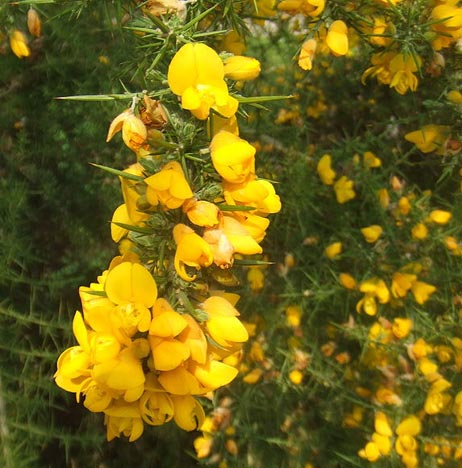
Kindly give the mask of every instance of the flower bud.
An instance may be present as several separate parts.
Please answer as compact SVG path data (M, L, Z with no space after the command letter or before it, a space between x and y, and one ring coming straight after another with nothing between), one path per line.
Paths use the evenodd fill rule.
M224 65L225 77L234 80L252 80L258 77L261 71L260 62L256 59L251 57L241 56L231 56L224 60Z
M28 11L27 16L27 23L28 29L30 33L31 34L36 37L40 37L41 35L41 30L42 24L39 16L36 10L31 7Z

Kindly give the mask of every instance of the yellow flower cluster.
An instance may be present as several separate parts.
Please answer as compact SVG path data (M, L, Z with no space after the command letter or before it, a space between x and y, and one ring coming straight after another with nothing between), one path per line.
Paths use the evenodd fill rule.
M211 296L196 306L206 319L199 322L189 314L176 312L166 299L157 296L157 285L151 273L133 256L115 258L108 269L89 287L81 287L82 312L75 313L72 329L79 344L64 351L59 358L55 380L60 387L76 394L78 402L83 395L85 407L91 411L104 413L108 441L125 434L131 442L142 435L144 424L161 425L173 419L179 427L189 431L201 426L205 413L195 396L206 394L230 382L237 374L238 370L222 361L226 356L235 352L248 337L246 329L238 319L238 312L224 296Z
M107 142L120 131L125 145L136 153L138 161L122 171L118 171L124 203L114 210L111 226L111 235L122 255L113 259L108 269L89 287L80 287L82 310L74 315L73 331L78 344L64 351L59 358L55 378L57 385L75 395L91 412L104 412L108 440L124 435L132 442L141 436L145 424L158 426L172 420L182 429L190 431L202 426L205 415L197 396L203 396L231 382L238 375L239 351L249 335L234 306L240 296L213 289L206 272L201 274L197 285L193 284L201 269L215 264L215 269L227 270L233 266L235 254L248 255L262 254L261 242L269 224L268 215L280 211L281 204L271 182L257 177L255 170L255 148L239 136L235 114L239 102L229 94L225 79L242 80L256 78L261 68L255 59L233 56L223 61L213 49L202 43L188 43L180 48L171 60L168 70L168 81L171 91L181 97L181 106L214 129L208 151L215 173L206 172L191 165L175 151L164 155L152 155L158 146L173 144L165 139L164 130L169 124L168 112L160 102L144 96L137 113L134 105L117 116L108 129ZM156 232L160 240L146 237ZM212 194L202 199L200 193ZM199 181L197 187L190 180Z

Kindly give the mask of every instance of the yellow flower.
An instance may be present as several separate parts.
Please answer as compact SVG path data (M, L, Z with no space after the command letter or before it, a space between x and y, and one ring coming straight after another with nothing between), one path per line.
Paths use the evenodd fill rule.
M118 206L114 212L111 222L111 236L114 242L118 242L130 232L125 228L118 225L117 223L123 224L130 225L131 223L126 204L125 203Z
M149 218L149 214L140 211L140 205L142 202L142 198L139 192L144 184L140 182L123 177L120 177L122 194L123 196L127 211L129 217L132 225L137 225L142 223ZM136 176L141 178L143 175L143 167L138 163L133 164L123 171L125 173Z
M261 179L255 179L238 184L223 183L223 191L225 202L229 205L237 205L254 207L257 214L265 215L279 212L281 208L281 204L279 196L277 195L273 186L269 181Z
M104 422L107 427L107 440L110 441L117 437L120 437L121 432L124 436L128 437L130 442L137 440L142 434L144 430L144 426L139 407L138 402L130 403L122 401L118 401L105 410L105 418Z
M181 97L181 102L184 109L190 110L193 115L199 119L204 120L208 117L211 108L225 117L230 117L236 113L238 105L237 100L229 95L227 86L224 80L224 65L217 53L207 45L200 43L187 43L179 49L170 63L168 71L168 83L173 93Z
M390 88L394 88L399 94L405 94L408 90L415 91L418 85L418 80L414 73L420 68L421 62L420 58L409 55L405 55L396 51L379 52L372 55L371 60L372 66L365 70L361 78L363 85L369 76L376 77L378 81L389 86Z
M246 47L244 42L242 36L239 35L237 31L233 29L224 35L222 40L221 47L224 50L234 54L235 55L241 55L244 51Z
M146 375L145 390L139 401L140 410L143 421L150 425L156 426L161 425L171 420L174 414L174 408L172 400L169 394L163 390L154 374L150 372Z
M298 385L302 382L303 378L303 374L300 370L296 369L293 369L289 374L289 379L293 384Z
M237 317L239 313L225 298L218 296L211 296L201 304L201 308L207 313L208 317L206 321L206 329L212 339L222 347L229 348L235 343L242 343L248 340L248 332L242 323Z
M288 326L295 328L300 326L301 320L302 310L300 306L296 305L290 305L285 309L286 315L286 322Z
M413 325L413 320L408 318L402 318L398 317L394 319L392 326L392 331L395 337L399 339L402 339L409 335Z
M418 435L421 431L422 425L420 419L414 415L410 415L405 418L400 422L395 431L398 436L406 435L410 436L414 436Z
M108 299L117 305L131 303L140 304L147 308L152 307L157 297L157 286L154 279L147 269L140 264L128 262L123 262L116 266L108 272L104 286Z
M234 80L252 80L257 78L261 71L260 62L255 58L237 55L228 57L224 61L224 69L225 77Z
M177 247L174 260L174 264L178 275L185 281L193 281L197 275L189 276L186 270L185 266L194 267L197 271L202 267L209 267L213 261L213 253L208 243L187 226L183 224L178 224L174 227L173 234Z
M258 382L263 374L263 370L260 368L256 368L246 374L242 379L245 383L252 385Z
M285 11L294 14L300 13L314 18L318 16L323 12L325 5L325 0L282 0L276 7L281 11Z
M212 140L210 146L212 161L216 171L228 182L233 183L243 183L249 176L254 178L255 172L255 148L246 141L227 131L223 130L215 135Z
M191 431L199 429L202 425L205 419L205 413L200 403L193 397L189 395L183 396L171 396L174 408L174 421L180 428L187 431Z
M374 243L378 240L381 235L383 231L382 227L378 225L372 225L361 229L361 232L368 243Z
M448 211L436 209L431 211L429 217L429 219L433 222L437 224L444 225L448 223L452 217L452 214Z
M384 281L379 278L372 278L362 282L359 287L359 290L365 294L363 298L356 304L356 310L358 313L362 311L371 316L377 314L377 308L376 299L382 304L389 302L390 297L390 293Z
M374 418L374 425L375 431L379 434L384 436L391 437L393 434L387 417L386 414L381 411L377 411Z
M304 70L311 70L312 68L313 61L316 50L317 44L316 39L310 38L303 43L301 49L298 59L298 66Z
M186 200L194 196L184 174L182 167L177 161L171 161L164 166L159 172L145 179L145 183L147 184L146 197L149 203L155 207L158 201L167 208L172 209L181 207Z
M355 198L356 194L354 190L354 182L346 176L341 176L334 184L334 190L336 195L337 203L341 204L345 203Z
M430 295L436 291L436 287L430 284L423 282L419 281L415 281L413 284L411 289L417 303L421 305L425 303L429 298Z
M15 55L19 58L28 57L30 54L30 50L28 44L27 38L23 32L19 30L14 30L10 36L10 45L11 49Z
M378 460L381 456L380 451L376 443L371 441L372 442L368 442L364 448L359 450L358 455L362 458L366 459L371 462L374 462Z
M411 288L414 283L417 279L417 276L413 274L400 272L394 272L392 279L391 291L394 297L398 298L405 297L407 293Z
M336 176L336 172L332 169L331 164L331 156L328 154L324 154L319 161L317 165L317 171L320 178L323 184L328 185L333 185Z
M425 224L421 223L417 223L411 230L411 234L413 239L417 240L421 240L425 239L428 235L428 229Z
M346 273L340 273L339 278L340 284L347 289L351 289L351 290L356 288L356 282L354 278L350 274Z
M210 359L204 364L200 364L193 362L190 364L189 369L194 376L202 385L210 390L214 390L230 383L238 375L238 370L234 367L226 363L211 359Z
M263 289L264 285L265 277L264 273L261 267L257 266L252 266L248 269L247 276L247 281L249 282L251 290L255 293L259 292Z
M370 168L375 168L380 167L382 163L380 159L373 153L369 151L368 151L363 154L363 162L365 167Z
M418 130L406 134L405 139L410 142L415 144L420 151L424 153L434 152L439 155L443 155L445 152L445 143L449 136L450 130L450 126L429 124L424 126Z
M187 215L189 220L194 224L198 226L209 227L216 226L219 222L218 216L219 214L219 208L214 204L210 202L202 200L197 200L193 198L185 201L183 205L183 212Z
M348 51L349 46L348 41L348 29L345 23L340 20L335 20L330 26L327 33L326 40L327 45L333 54L333 55L338 56L346 55Z
M459 105L462 104L462 94L460 91L456 90L452 90L447 93L446 97L449 102Z
M326 247L324 251L325 255L330 259L334 259L337 256L342 252L343 246L341 242L334 242Z

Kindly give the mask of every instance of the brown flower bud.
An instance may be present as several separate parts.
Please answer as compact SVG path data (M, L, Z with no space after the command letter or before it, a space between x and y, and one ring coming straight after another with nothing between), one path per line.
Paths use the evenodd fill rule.
M42 24L39 16L36 10L31 7L28 11L27 16L27 23L28 29L30 33L31 34L36 37L40 37L41 35Z

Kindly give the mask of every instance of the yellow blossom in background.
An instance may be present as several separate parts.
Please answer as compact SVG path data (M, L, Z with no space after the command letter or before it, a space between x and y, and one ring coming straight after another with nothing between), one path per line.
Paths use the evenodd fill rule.
M429 215L429 219L433 222L437 224L444 225L448 223L451 220L452 216L451 212L444 210L440 210L436 209L438 210L432 210Z
M354 182L346 176L342 176L335 182L333 187L335 192L336 198L338 203L341 204L348 202L356 197L356 193L354 189Z
M372 66L365 70L361 78L363 85L368 77L376 77L379 82L393 88L400 94L405 94L408 90L415 91L418 85L418 78L413 74L419 70L421 62L420 58L407 55L394 51L378 52L372 55L371 60Z
M383 188L378 191L377 195L380 205L383 209L387 209L389 207L390 203L390 196L388 190L385 188Z
M336 176L336 172L331 168L332 161L332 157L328 154L324 154L319 161L317 165L317 171L320 178L323 184L328 185L333 185Z
M281 11L285 11L292 14L302 13L303 14L312 17L316 17L320 15L323 11L325 6L325 0L282 0L276 7Z
M222 39L221 46L222 49L231 53L235 55L241 55L245 50L246 46L243 37L239 35L236 30L232 29L232 30L225 34Z
M362 458L366 459L371 462L374 462L378 460L381 456L380 451L376 443L374 442L368 442L364 448L358 451L358 455Z
M313 61L317 46L317 42L314 38L310 38L302 44L300 53L298 59L298 66L304 70L312 70Z
M412 286L411 289L417 303L421 305L425 303L429 299L430 295L434 293L437 288L430 284L423 282L419 281L415 281Z
M416 240L424 240L428 235L428 229L425 224L421 223L419 223L412 227L411 232L412 238Z
M260 368L256 368L246 374L242 379L244 382L250 385L256 384L261 378L263 374L263 370Z
M208 117L211 108L225 117L230 117L237 112L238 101L229 95L227 85L224 79L224 65L217 53L207 45L200 43L187 43L179 49L170 63L168 71L168 83L173 93L181 97L181 101L183 108L191 111L193 115L199 119L204 120Z
M381 159L377 157L374 153L368 151L363 154L363 162L365 167L370 168L375 168L379 167L383 164L382 163Z
M408 336L412 328L413 324L413 320L408 318L404 318L398 317L393 320L392 329L392 331L395 337L399 339L402 339Z
M435 50L440 50L448 47L462 37L462 8L455 4L458 2L447 1L449 2L438 2L433 9L431 13L431 19L432 23L431 27L436 34L436 36L432 44Z
M412 285L417 281L417 276L413 274L398 271L393 274L392 280L391 291L393 296L397 298L401 298L406 296L407 292L412 288Z
M18 30L14 30L10 36L10 45L11 49L15 55L19 58L28 57L30 54L30 50L28 45L28 41L26 35L22 31Z
M296 369L294 370L292 370L289 374L289 379L293 384L298 385L302 382L303 378L303 374L300 370Z
M285 311L286 315L286 322L288 326L293 327L299 327L301 322L301 320L302 310L300 306L296 305L291 305L287 307L286 307Z
M326 247L324 251L325 255L330 259L334 259L336 257L342 252L343 246L341 242L334 242Z
M255 293L259 293L263 289L265 280L265 276L261 267L257 266L251 266L247 273L247 281L249 282L251 290Z
M355 280L350 274L346 273L340 273L339 278L341 285L347 289L351 289L352 290L356 288L356 282Z
M260 73L261 69L260 63L257 59L250 57L234 55L229 57L224 60L224 69L225 77L234 80L252 80L257 78Z
M424 153L434 152L439 155L443 155L445 152L445 142L449 136L450 130L450 126L429 124L424 126L418 130L406 134L405 139L410 142L415 144L418 149Z
M462 254L462 246L461 244L455 237L451 236L446 236L444 239L444 243L446 247L451 253L453 255L457 256L461 256Z
M327 45L332 53L336 56L346 55L348 51L349 46L348 41L348 29L345 23L340 20L335 20L330 26L327 33L326 40Z
M458 104L456 105L462 104L462 94L460 91L456 90L452 90L447 93L446 98L448 101L454 104Z
M382 227L378 225L372 225L361 229L361 233L363 234L365 240L369 243L374 243L378 240L381 235L383 231Z
M364 281L359 285L359 290L364 293L364 297L356 304L356 310L359 314L362 310L368 315L376 315L377 311L377 305L376 300L382 304L389 302L390 298L390 292L387 286L383 280L375 277L376 278L371 278Z

